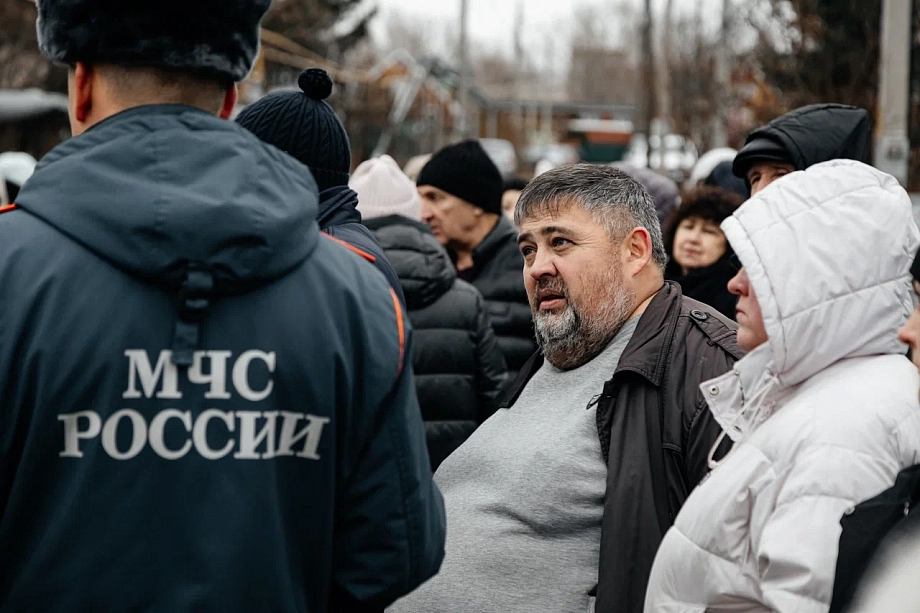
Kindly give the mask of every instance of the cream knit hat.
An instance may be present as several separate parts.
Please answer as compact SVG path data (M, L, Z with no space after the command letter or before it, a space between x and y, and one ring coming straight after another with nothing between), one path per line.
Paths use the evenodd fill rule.
M415 185L403 172L391 156L385 155L364 162L354 171L349 182L349 187L358 193L358 208L365 220L396 214L418 221L421 219L421 202Z

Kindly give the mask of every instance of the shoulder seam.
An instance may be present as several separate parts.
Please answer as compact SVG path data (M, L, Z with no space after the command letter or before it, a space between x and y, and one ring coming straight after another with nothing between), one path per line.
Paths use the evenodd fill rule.
M367 260L372 263L376 263L377 258L373 255L347 242L332 236L322 231L320 234Z

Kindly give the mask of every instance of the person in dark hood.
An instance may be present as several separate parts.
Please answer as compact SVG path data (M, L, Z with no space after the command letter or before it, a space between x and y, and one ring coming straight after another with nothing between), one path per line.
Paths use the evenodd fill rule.
M647 168L641 168L625 162L615 162L610 166L620 169L628 174L645 188L651 196L654 202L660 226L665 227L666 221L669 216L680 204L680 189L674 181L667 177Z
M718 163L708 176L702 181L702 185L720 188L736 194L744 200L747 200L750 196L750 191L746 180L735 176L733 172L733 164L729 161Z
M861 108L838 104L818 104L802 107L779 117L752 132L734 160L733 171L736 176L748 181L752 196L774 181L792 172L804 170L816 164L836 159L852 159L868 164L872 131L871 120L868 112Z
M738 271L732 262L733 252L720 228L720 223L731 215L745 201L735 193L715 187L701 187L685 195L680 206L669 218L664 241L669 260L665 272L665 279L680 283L684 295L713 307L733 321L736 316L737 297L728 290L727 284Z
M301 164L227 120L258 51L259 23L271 0L131 0L37 0L37 38L44 57L68 66L69 112L73 136L45 155L16 200L0 212L0 610L68 613L141 611L228 612L380 611L439 571L445 535L444 503L432 480L410 362L414 341L401 304L382 276L359 256L319 233L315 219L318 194L314 180Z
M308 167L316 182L320 193L317 221L321 231L367 254L397 293L403 299L402 289L398 278L372 233L362 225L357 196L348 186L351 157L350 143L344 127L332 108L325 101L333 91L333 81L323 69L312 68L302 72L297 81L301 91L291 90L273 92L243 109L236 118L236 122L254 134L261 140L280 149Z
M408 312L417 340L413 360L419 403L424 421L432 470L459 447L497 408L498 397L504 384L506 365L489 320L482 295L470 284L458 279L448 254L420 218L420 198L413 183L388 155L364 163L357 168L349 184L358 193L364 222L374 233L400 278L405 293Z

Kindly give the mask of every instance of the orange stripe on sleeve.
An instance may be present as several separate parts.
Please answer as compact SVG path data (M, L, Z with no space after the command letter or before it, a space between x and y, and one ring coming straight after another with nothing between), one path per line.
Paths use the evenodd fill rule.
M347 242L343 241L324 232L320 234L355 253L372 263L376 263L376 257Z
M398 374L401 374L404 365L405 355L405 331L402 308L400 301L394 290L390 287L390 291L393 301L396 315L399 340L399 365Z
M15 204L11 204L4 206L0 207L0 214L11 211L17 209L17 205L14 203Z

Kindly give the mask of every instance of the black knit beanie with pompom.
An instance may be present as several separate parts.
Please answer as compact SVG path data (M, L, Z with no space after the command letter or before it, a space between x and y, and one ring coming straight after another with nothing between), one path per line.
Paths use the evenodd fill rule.
M254 134L260 139L284 151L310 168L320 191L334 187L348 185L351 162L350 144L345 129L333 110L325 101L333 90L333 81L323 69L313 68L301 73L297 81L301 91L277 91L244 108L237 117L236 122Z

